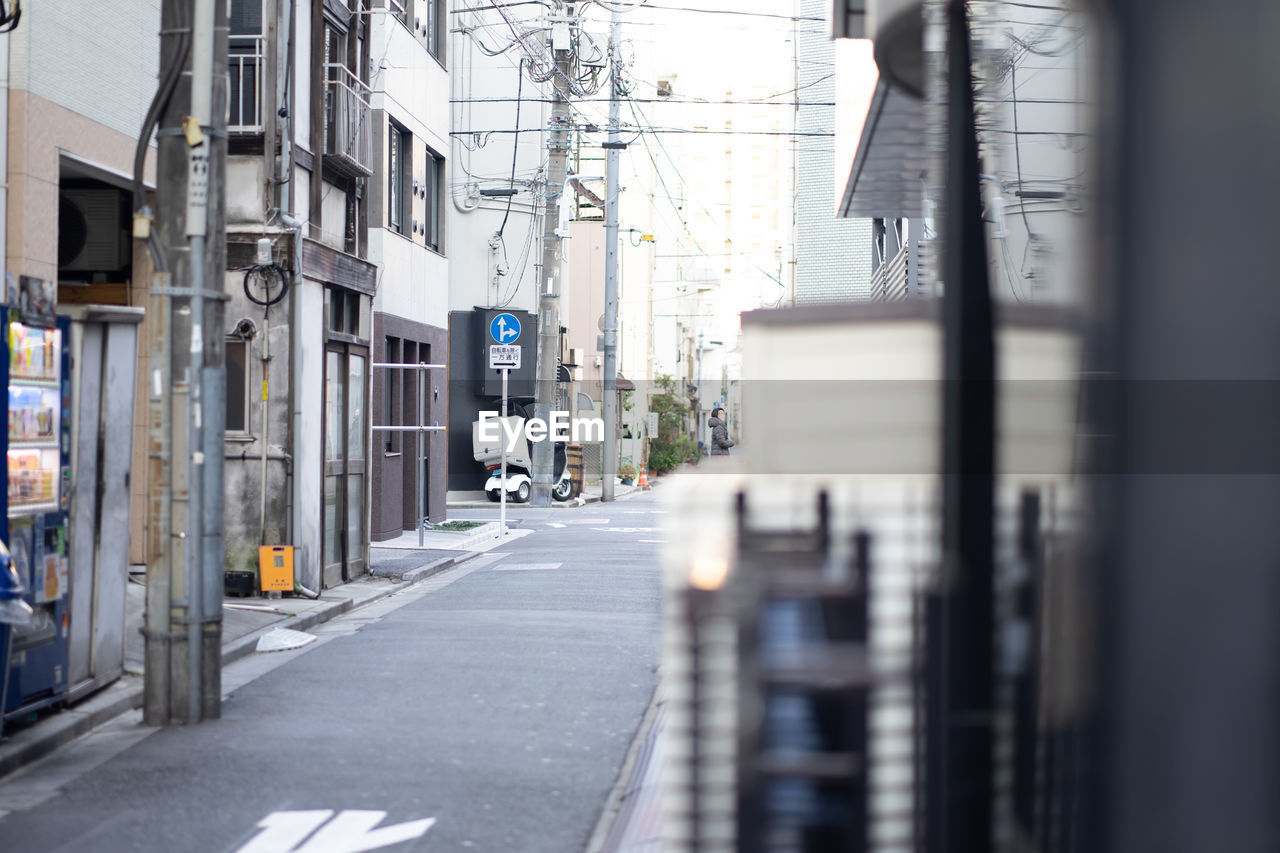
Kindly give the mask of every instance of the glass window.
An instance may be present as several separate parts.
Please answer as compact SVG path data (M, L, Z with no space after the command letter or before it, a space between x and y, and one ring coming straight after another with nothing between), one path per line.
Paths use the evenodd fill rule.
M247 433L249 429L248 415L249 409L248 397L249 379L249 342L241 338L227 339L225 346L226 368L226 419L225 428L227 433Z
M360 336L360 294L352 291L347 291L345 295L347 304L345 315L346 319L346 327L341 330L351 335Z
M392 15L403 24L408 25L408 7L411 0L387 0L388 7Z
M389 148L388 155L388 227L401 234L405 234L410 217L411 201L411 189L409 185L411 170L410 149L412 137L407 131L390 121L388 127Z
M441 217L441 188L443 184L443 160L428 149L426 153L426 165L425 178L426 184L425 219L425 241L428 246L437 250L441 249L440 221Z
M345 328L344 318L346 305L345 294L341 291L327 291L326 294L330 309L329 316L329 331L343 332Z
M400 407L402 375L403 371L392 369L383 369L384 408L382 424L390 426L400 425L398 413ZM401 339L389 336L386 339L386 363L397 364L401 363ZM399 432L385 432L385 453L398 453L400 448Z
M428 30L427 37L427 46L432 55L443 61L443 44L442 31L444 26L443 15L444 3L439 0L424 0L420 4L425 24Z

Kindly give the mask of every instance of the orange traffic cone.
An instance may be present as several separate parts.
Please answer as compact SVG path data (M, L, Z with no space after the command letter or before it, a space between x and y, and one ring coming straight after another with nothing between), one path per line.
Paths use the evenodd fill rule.
M642 490L650 490L651 488L647 476L647 466L641 466L639 473L639 478L637 484L638 488Z

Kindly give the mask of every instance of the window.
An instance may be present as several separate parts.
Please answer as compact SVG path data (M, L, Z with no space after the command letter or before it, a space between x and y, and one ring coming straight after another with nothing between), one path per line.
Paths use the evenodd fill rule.
M261 71L264 54L262 36L262 0L230 0L228 14L229 31L228 42L228 128L231 132L244 133L260 132L262 123L261 108Z
M441 188L443 184L443 176L444 160L428 149L426 153L425 188L426 192L425 209L425 241L427 246L438 251L441 249Z
M249 383L249 341L238 337L227 340L225 346L226 372L226 416L225 429L227 433L247 434L249 429L248 413L249 409L248 395Z
M387 4L391 14L403 24L408 26L409 22L408 17L408 5L411 0L387 0Z
M420 0L419 7L422 11L423 23L427 29L427 48L433 56L442 61L444 57L443 50L444 41L443 37L444 25L444 2L440 0Z
M326 153L340 153L339 145L344 141L339 132L339 112L341 108L342 93L333 72L333 65L345 65L347 58L347 33L326 21L324 25L324 64L328 83L325 87L325 111Z
M412 200L411 189L409 185L411 173L411 154L412 136L404 129L389 121L388 126L389 149L388 154L387 220L389 228L401 234L406 234L409 220Z
M338 288L330 287L325 290L325 299L328 331L354 336L360 336L360 293Z
M387 425L400 425L400 420L398 415L401 403L401 388L405 371L394 369L383 369L384 407L382 424ZM390 364L402 364L401 339L389 336L386 339L386 362ZM400 453L400 433L388 430L385 434L385 453Z

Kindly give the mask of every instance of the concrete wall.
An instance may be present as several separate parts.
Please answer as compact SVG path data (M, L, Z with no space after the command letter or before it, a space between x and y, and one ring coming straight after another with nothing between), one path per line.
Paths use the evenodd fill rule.
M90 0L66 0L60 3L23 3L21 25L10 35L12 52L10 74L11 86L60 105L116 133L136 137L155 89L158 68L160 0L135 0L129 3L103 3Z
M230 336L243 318L253 322L258 332L249 342L247 432L227 434L224 453L226 570L256 572L260 537L259 510L262 487L262 455L265 446L267 457L265 545L292 544L289 508L292 498L289 480L293 467L290 438L291 333L288 298L272 308L270 319L264 321L263 308L250 302L243 292L244 273L235 269L226 274L225 336ZM244 263L244 258L256 250L257 234L229 235L229 267ZM264 445L261 405L264 342L269 334L267 429ZM277 238L276 256L287 268L291 242L288 237Z
M324 444L323 424L324 386L324 288L321 283L305 278L297 278L293 292L294 352L316 354L310 358L295 358L292 365L292 452L296 461L293 482L293 544L301 551L295 554L295 572L299 581L314 591L320 588L323 552L321 545L323 481L322 477Z
M451 311L469 311L475 306L501 305L520 310L536 309L538 268L541 262L541 198L535 194L545 153L543 133L459 135L452 138L448 212L449 252L452 271L449 306ZM545 128L549 111L547 86L518 78L509 56L486 57L468 35L454 32L450 37L454 105L451 129L483 131L516 127L516 91L522 96L518 121L522 128ZM453 15L454 26L473 27L486 43L509 30L494 11ZM480 189L511 188L513 152L515 156L514 186L518 193L512 200L500 247L491 250L490 241L499 230L508 209L507 199L480 197ZM511 14L522 18L538 14L538 6L511 9ZM506 268L505 275L495 275L498 267ZM477 99L507 99L485 102Z

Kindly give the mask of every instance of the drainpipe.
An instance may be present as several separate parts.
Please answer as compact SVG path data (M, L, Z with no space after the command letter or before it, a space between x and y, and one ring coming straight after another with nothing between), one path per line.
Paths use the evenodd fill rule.
M10 33L2 33L0 37L0 74L4 74L0 85L0 269L7 270L7 229L8 181L8 140L10 73Z
M264 313L261 362L262 368L262 390L260 406L261 452L260 496L259 507L260 546L266 546L266 500L268 469L268 437L269 421L268 400L270 352L269 337L269 306Z

